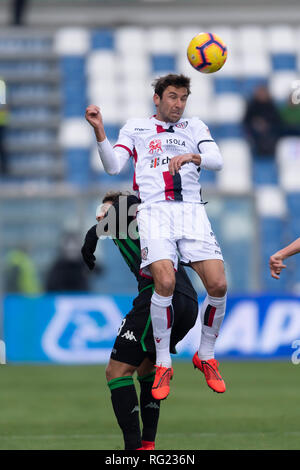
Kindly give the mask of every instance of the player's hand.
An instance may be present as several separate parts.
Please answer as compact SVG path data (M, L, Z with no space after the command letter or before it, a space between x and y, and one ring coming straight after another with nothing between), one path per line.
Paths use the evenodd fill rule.
M173 157L169 163L169 171L172 176L176 175L174 174L177 173L178 173L182 166L183 165L192 161L193 159L194 154L190 153L186 153L188 154L184 154Z
M280 277L281 270L286 268L286 265L283 264L283 257L278 253L276 253L272 255L269 260L269 265L272 278L279 279Z
M104 128L103 127L103 122L101 113L99 107L95 105L89 105L86 109L85 117L86 119L94 129Z

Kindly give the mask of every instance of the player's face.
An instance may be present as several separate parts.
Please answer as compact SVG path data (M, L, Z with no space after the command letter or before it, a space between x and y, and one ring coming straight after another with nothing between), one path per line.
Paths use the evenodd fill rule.
M168 86L164 91L161 99L156 93L154 96L154 103L157 107L157 111L156 118L163 121L168 122L177 122L181 118L185 108L188 96L187 90L185 87L177 88L173 86Z
M108 201L98 207L96 213L96 219L98 222L102 220L105 216L107 213L109 209L113 203L112 201Z

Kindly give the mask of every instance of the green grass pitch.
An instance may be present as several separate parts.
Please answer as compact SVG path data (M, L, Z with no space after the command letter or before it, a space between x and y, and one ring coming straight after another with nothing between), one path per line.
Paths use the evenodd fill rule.
M248 449L300 449L300 408L299 403L300 367L289 362L222 362L220 369L227 383L226 394L219 395L209 389L201 372L193 369L191 362L174 361L174 378L172 382L170 396L161 404L161 415L156 444L157 450ZM105 383L104 366L27 366L5 365L0 367L0 446L0 450L25 449L90 449L121 450L123 446L121 434L112 411L109 391ZM139 386L135 380L137 391Z

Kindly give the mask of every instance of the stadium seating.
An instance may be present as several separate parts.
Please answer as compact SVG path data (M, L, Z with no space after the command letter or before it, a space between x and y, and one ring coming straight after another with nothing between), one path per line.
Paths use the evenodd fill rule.
M117 139L119 130L126 119L139 116L150 116L154 111L150 82L157 76L170 72L186 72L192 79L192 93L186 109L186 115L198 115L208 125L224 156L224 170L220 173L202 170L201 179L205 191L221 191L226 201L226 220L231 220L240 236L235 238L234 251L224 232L231 233L225 221L226 230L220 227L220 239L225 239L223 250L234 265L229 274L235 289L248 289L246 270L241 268L238 261L250 248L242 234L246 223L241 211L229 218L234 206L228 202L233 192L238 199L248 195L258 214L257 225L259 236L257 241L252 233L252 239L260 243L261 264L266 265L269 255L280 246L299 235L300 163L300 140L292 137L281 139L275 155L265 159L251 154L241 123L247 101L259 84L268 84L272 95L279 105L286 101L298 77L300 66L300 56L297 46L300 33L297 27L282 25L265 27L250 25L241 25L236 28L219 25L202 27L190 25L182 27L147 27L87 28L71 27L59 29L55 32L32 34L28 30L22 35L0 36L0 76L7 81L9 88L11 123L7 136L11 176L10 183L28 182L44 184L62 182L84 191L92 186L101 192L112 183L129 187L133 171L130 163L122 174L112 180L104 171L97 154L93 133L84 119L85 108L89 102L101 106L108 137L113 144ZM227 43L229 52L227 62L221 71L210 76L197 73L186 60L185 49L192 36L203 29L215 31ZM299 270L296 266L285 277L285 287L289 288L299 282ZM266 272L253 288L272 288L272 284ZM4 238L9 243L18 236L10 224L6 230ZM250 256L248 269L253 269ZM23 209L26 214L27 208L25 200ZM14 208L20 212L18 202ZM252 199L253 192L259 195ZM239 207L244 208L242 199ZM4 178L1 184L8 184ZM48 254L43 257L45 264ZM50 232L45 233L45 240Z

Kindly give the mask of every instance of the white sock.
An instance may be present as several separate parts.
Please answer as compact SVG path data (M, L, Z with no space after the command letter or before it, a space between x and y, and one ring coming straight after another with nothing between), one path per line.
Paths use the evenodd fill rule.
M170 339L173 321L173 319L172 296L166 297L161 296L154 291L154 292L151 298L151 304L150 309L154 340L156 348L156 364L165 367L171 367L172 363L170 353Z
M201 340L198 352L199 359L206 360L214 358L215 343L219 333L225 313L227 296L226 294L224 297L212 297L207 295L202 305L201 310L201 322L202 326L201 335Z

